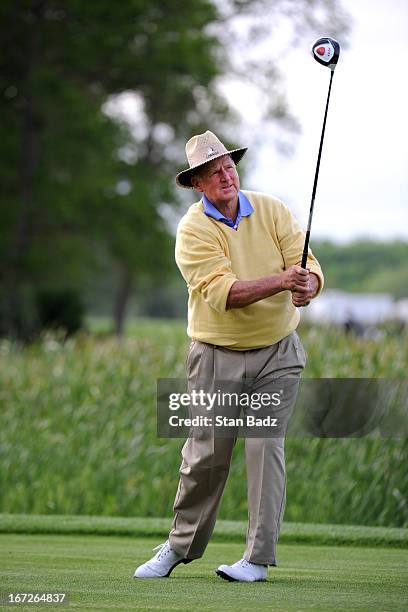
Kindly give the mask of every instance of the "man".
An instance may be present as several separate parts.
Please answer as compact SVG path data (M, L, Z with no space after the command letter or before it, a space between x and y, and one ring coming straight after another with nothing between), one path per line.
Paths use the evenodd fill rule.
M298 307L307 305L323 287L323 277L318 261L309 253L307 270L300 268L304 236L287 207L277 199L253 191L241 191L236 167L247 148L228 150L211 131L190 138L186 146L189 167L176 176L177 185L186 188L194 188L203 194L202 201L192 205L179 224L176 242L176 262L188 286L188 334L192 340L187 360L188 389L214 390L217 381L226 381L240 391L249 379L252 391L270 389L271 381L298 380L306 362L304 350L295 331L299 321ZM136 569L135 578L167 577L178 564L187 563L202 556L211 536L228 473L235 438L221 438L200 430L196 436L189 437L183 448L180 481L174 505L175 516L169 538L151 560ZM268 565L276 565L276 545L285 504L286 484L284 453L284 437L263 436L245 439L248 486L249 520L246 551L242 559L230 566L221 564L216 573L225 580L250 582L266 580ZM285 414L290 415L298 388L287 392Z

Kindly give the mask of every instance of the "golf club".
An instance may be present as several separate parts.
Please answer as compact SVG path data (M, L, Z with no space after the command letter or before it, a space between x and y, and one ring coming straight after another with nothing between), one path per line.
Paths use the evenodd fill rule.
M330 68L331 72L330 80L325 111L319 149L311 200L308 223L302 257L301 267L306 268L310 235L314 206L315 197L318 178L324 137L326 124L327 115L334 72L340 55L340 45L334 38L324 37L316 40L312 45L311 52L315 60L321 64Z

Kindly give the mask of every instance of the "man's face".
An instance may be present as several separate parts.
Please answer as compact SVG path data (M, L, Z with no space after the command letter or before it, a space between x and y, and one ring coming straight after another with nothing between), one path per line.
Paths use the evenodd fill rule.
M216 205L224 206L232 201L236 200L240 186L239 178L233 159L228 155L226 155L207 163L198 176L193 181L194 187L199 191L204 193L210 201Z

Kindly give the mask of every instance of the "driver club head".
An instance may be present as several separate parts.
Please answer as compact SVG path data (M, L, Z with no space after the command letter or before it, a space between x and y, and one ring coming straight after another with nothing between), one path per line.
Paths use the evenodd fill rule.
M323 37L316 40L312 45L311 52L315 60L321 64L328 67L333 71L334 71L338 61L340 53L340 45L336 39L328 37Z

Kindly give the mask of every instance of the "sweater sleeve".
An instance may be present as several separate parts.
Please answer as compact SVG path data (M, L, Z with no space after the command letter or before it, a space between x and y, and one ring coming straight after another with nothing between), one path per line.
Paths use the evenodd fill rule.
M180 227L177 232L175 255L177 265L190 291L200 292L206 302L219 313L225 312L227 299L231 287L237 279L231 268L231 262L224 252L220 243L212 233L204 229L200 231L200 236L195 229L185 225Z
M301 265L302 256L304 244L305 235L296 220L287 206L280 202L279 212L277 216L276 225L277 235L284 260L286 269L293 265ZM309 247L307 262L307 268L312 272L316 274L319 280L319 288L317 294L318 295L324 287L324 277L319 263Z

